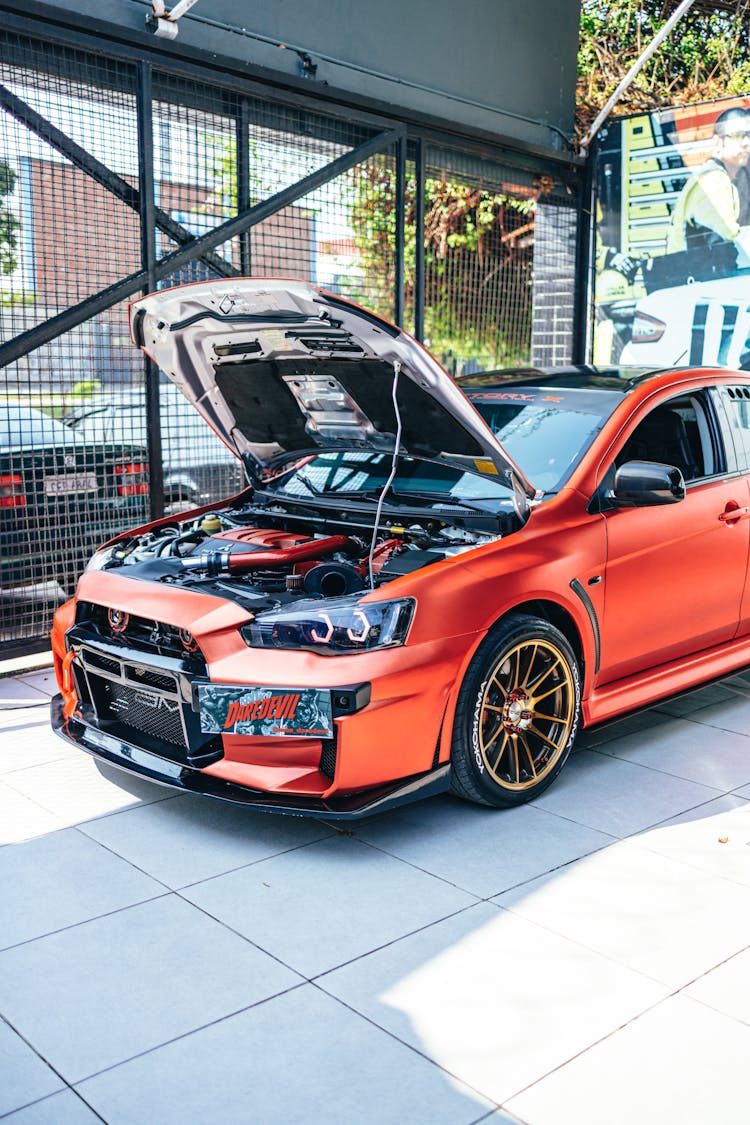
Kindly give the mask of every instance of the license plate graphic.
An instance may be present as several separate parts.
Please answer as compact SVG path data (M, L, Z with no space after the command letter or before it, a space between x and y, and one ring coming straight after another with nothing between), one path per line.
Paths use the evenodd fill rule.
M98 492L98 482L95 474L79 473L44 476L44 491L46 495L51 496L65 495L84 492Z
M330 690L305 688L277 688L264 686L234 687L205 684L198 687L198 697L201 730L206 733L249 735L264 737L303 737L326 738L333 735L331 697Z

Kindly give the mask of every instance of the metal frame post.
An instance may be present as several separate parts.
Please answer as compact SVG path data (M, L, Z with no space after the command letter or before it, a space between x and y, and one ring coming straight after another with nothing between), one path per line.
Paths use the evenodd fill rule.
M425 170L424 143L420 138L416 143L415 166L415 259L414 282L414 332L417 340L424 342L425 277Z
M236 157L237 163L236 172L237 210L239 214L250 207L250 146L249 137L250 119L249 100L241 96L236 124ZM240 236L240 271L243 276L250 276L252 263L251 256L251 235L249 230L245 230Z
M156 290L156 259L152 95L152 71L150 62L141 61L137 69L137 106L141 249L141 263L148 276L144 294ZM159 368L149 357L145 357L146 416L149 465L150 513L152 519L158 519L164 513L164 482L159 394Z
M592 149L588 153L578 197L576 244L576 262L574 287L573 363L584 364L590 361L591 339L592 279L593 248L595 235L595 176L599 147L598 136L594 141Z
M396 190L394 203L396 218L394 263L394 321L399 327L403 327L404 315L405 242L406 170L406 150L407 144L405 135L401 135L396 142Z

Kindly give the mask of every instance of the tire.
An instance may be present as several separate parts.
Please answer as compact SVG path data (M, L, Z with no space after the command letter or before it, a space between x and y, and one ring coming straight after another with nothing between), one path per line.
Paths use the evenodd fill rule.
M462 799L495 807L514 807L537 797L554 781L566 762L578 731L581 703L581 689L579 665L566 637L547 621L531 616L511 613L493 628L476 651L460 688L454 722L451 756L451 790Z

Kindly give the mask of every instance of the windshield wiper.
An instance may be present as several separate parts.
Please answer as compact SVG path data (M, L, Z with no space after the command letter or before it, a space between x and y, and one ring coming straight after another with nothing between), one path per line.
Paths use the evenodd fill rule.
M395 494L398 497L412 497L427 500L448 503L458 506L462 506L472 508L476 502L487 500L504 500L502 496L471 497L471 500L461 497L457 497L451 493L433 492L424 492L408 490L406 491L400 491Z
M318 496L324 495L327 490L319 488L310 478L304 470L298 470L295 475L295 479L301 480L303 484L307 487L312 494Z
M414 506L411 502L416 500L448 504L456 508L462 508L467 511L485 511L477 507L476 503L462 499L458 499L449 493L408 491L394 491L390 490L385 498L385 504L391 507L405 507ZM322 490L320 494L326 498L335 494L336 497L345 497L354 502L361 500L368 501L377 501L382 493L382 488L355 490L331 489ZM495 500L503 502L504 498L492 496L478 499Z

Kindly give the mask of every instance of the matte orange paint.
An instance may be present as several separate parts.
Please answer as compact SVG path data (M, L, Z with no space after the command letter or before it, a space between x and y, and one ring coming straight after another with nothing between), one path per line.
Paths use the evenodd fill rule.
M719 518L730 501L750 506L748 483L745 474L691 485L686 500L657 510L638 508L591 514L586 506L634 426L660 401L709 382L750 383L742 374L702 371L661 374L633 390L612 414L560 494L534 508L526 525L514 534L391 581L366 596L367 602L410 596L418 602L410 634L402 647L336 657L303 652L250 649L237 631L250 617L239 605L197 592L130 579L117 572L88 571L79 582L78 598L189 629L205 654L211 680L221 683L325 688L367 682L372 684L371 704L357 713L337 719L337 763L333 781L319 772L320 741L224 735L224 758L204 769L207 774L268 792L328 796L354 792L427 771L435 760L448 761L457 694L471 658L491 625L515 609L546 605L562 622L582 661L583 726L599 723L750 664L750 597L745 574L750 543L750 519L729 523ZM56 613L51 642L67 715L75 710L76 698L63 680L64 634L73 621L74 602L67 602ZM594 631L584 604L570 587L574 579L584 587L596 612L601 633L600 667L597 672Z

